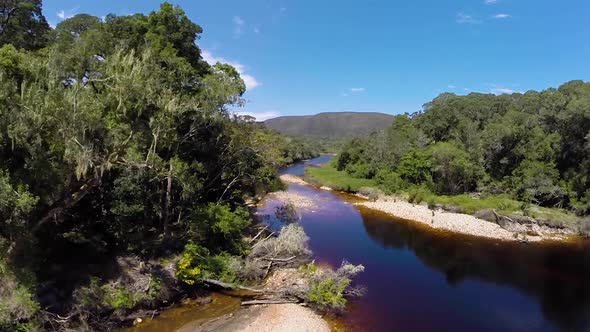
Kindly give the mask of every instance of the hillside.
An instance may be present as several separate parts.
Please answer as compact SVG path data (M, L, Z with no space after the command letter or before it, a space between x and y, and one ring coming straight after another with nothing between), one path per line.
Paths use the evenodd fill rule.
M276 130L284 134L302 136L342 137L347 136L354 136L367 134L371 132L387 128L392 123L394 116L388 114L380 113L344 112L335 112L331 113L320 113L315 115L301 116L284 116L266 120L264 123L268 128Z

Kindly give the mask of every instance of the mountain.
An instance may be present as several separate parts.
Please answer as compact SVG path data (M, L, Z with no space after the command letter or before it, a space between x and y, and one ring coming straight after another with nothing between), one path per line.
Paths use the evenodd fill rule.
M354 136L367 134L379 130L387 128L393 120L394 116L388 114L380 113L348 112L333 112L329 113L320 113L315 115L299 116L284 116L271 119L264 121L266 127L287 135L306 136L337 137Z

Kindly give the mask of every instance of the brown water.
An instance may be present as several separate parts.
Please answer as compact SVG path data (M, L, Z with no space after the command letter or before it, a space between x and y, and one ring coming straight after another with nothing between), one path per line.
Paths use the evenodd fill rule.
M233 312L240 308L241 298L230 294L211 293L211 303L202 305L198 304L194 301L189 301L179 306L164 311L158 316L153 319L149 319L137 326L121 330L121 332L157 332L176 331L183 328L187 329L192 326L196 326L207 321Z
M344 259L356 264L363 264L366 269L356 280L369 288L367 295L350 303L341 321L352 331L590 331L590 241L584 240L571 243L532 244L508 243L432 230L421 224L394 218L388 215L355 206L349 203L354 197L298 185L291 185L288 189L314 199L318 206L302 213L301 223L310 238L310 245L318 261L337 266ZM178 309L157 319L166 321L203 319L212 317L213 306L208 309L186 309L188 313ZM330 157L321 157L305 164L296 165L286 170L287 174L302 175L305 165L325 163ZM173 331L184 323L170 322L151 330L141 329L141 331ZM269 202L259 212L272 215L279 202ZM267 222L279 227L280 223L271 217Z

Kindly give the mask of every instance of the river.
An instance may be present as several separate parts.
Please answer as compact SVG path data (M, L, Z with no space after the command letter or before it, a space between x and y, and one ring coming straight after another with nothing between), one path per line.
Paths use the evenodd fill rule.
M496 241L432 230L423 225L403 220L353 205L354 197L301 185L289 185L289 190L313 199L317 206L301 212L301 224L310 238L310 245L317 261L337 266L343 259L365 266L365 271L357 277L356 281L369 289L364 297L350 302L341 320L349 330L364 331L590 331L590 241L579 241L572 243L527 244ZM321 164L329 160L331 156L324 156L286 169L283 173L302 176L305 166ZM276 224L272 216L278 203L270 201L258 211L271 217L266 221Z

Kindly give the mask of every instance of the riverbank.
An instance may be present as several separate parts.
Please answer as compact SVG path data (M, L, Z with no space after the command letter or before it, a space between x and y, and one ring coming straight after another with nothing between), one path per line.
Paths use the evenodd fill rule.
M225 315L200 326L188 325L177 331L180 332L231 332L235 331L244 332L272 332L274 331L329 332L330 328L327 322L309 308L296 304L274 304L266 306L254 306L240 309L236 313Z
M414 202L410 202L407 196L413 195L385 195L377 188L377 184L373 180L359 179L353 178L345 172L339 172L328 164L318 168L309 168L303 180L322 189L328 187L332 189L355 194L368 200L356 204L367 208L384 212L396 217L421 223L433 228L463 234L507 241L534 242L546 240L555 240L560 241L584 233L581 221L560 211L533 206L532 209L536 214L548 217L559 216L560 221L537 220L527 216L510 213L501 209L496 210L496 205L500 205L504 209L512 209L520 203L506 198L479 199L465 195L457 196L438 196L431 194L418 193Z

